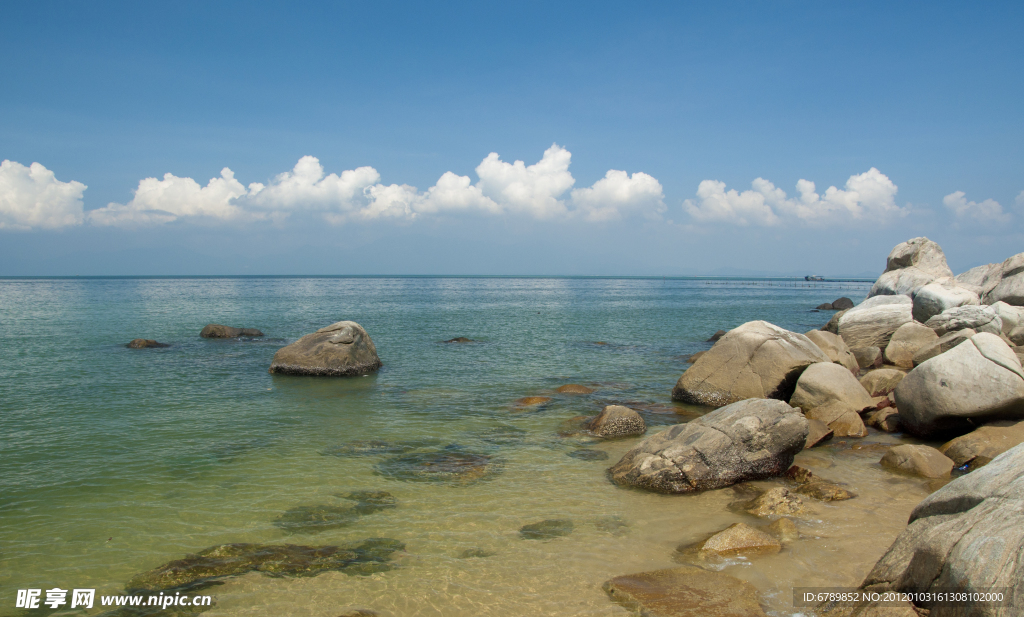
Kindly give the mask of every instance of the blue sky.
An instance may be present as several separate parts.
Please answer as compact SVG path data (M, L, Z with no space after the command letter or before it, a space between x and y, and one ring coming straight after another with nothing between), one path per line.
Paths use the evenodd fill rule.
M606 3L374 3L39 3L5 4L0 31L0 211L0 275L121 274L554 274L663 275L732 272L855 274L880 272L893 244L924 234L943 245L954 271L1004 259L1024 248L1024 5L1017 3L890 3L754 2L610 4Z

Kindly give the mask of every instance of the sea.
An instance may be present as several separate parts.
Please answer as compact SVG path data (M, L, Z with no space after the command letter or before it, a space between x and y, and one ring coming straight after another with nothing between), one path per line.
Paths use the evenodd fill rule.
M351 547L371 538L389 538L400 545L384 567L292 574L250 570L219 579L205 590L213 599L204 616L392 616L629 615L602 588L611 577L687 564L682 548L734 523L766 524L739 509L744 491L730 488L681 497L615 487L605 471L642 437L602 441L579 431L580 421L611 404L627 405L643 415L649 435L711 411L671 401L671 388L712 334L759 318L799 333L823 326L833 314L813 307L845 295L858 302L866 296L871 281L816 282L788 279L468 277L199 277L103 278L0 278L0 615L135 615L101 606L18 609L18 590L95 589L96 596L122 594L133 577L217 545L240 544ZM838 439L798 455L798 463L858 494L848 502L808 502L806 512L794 517L801 535L777 554L724 559L696 564L750 582L769 615L798 615L793 588L856 586L905 525L910 510L934 488L928 481L894 476L877 465L892 436L873 431L866 439ZM341 319L356 321L370 333L384 366L373 375L342 378L284 376L267 373L275 350ZM266 336L212 341L198 335L208 322L260 329ZM453 457L472 467L470 475L431 473L430 465ZM353 509L359 495L385 495L386 507ZM131 350L125 344L136 338L156 339L169 347ZM522 528L551 520L556 533L536 537ZM585 385L590 394L558 393L565 384ZM524 396L549 399L523 405ZM459 336L472 343L444 343ZM764 489L781 481L753 483Z

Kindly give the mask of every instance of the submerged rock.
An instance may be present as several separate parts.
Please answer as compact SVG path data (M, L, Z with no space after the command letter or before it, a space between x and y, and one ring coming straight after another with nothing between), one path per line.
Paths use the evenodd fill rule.
M478 558L486 558L494 556L498 553L497 552L479 548L472 548L462 551L457 558L463 559Z
M788 400L799 376L806 367L816 362L831 362L830 358L805 336L784 329L764 321L752 321L742 325L724 335L715 345L682 374L672 392L673 400L700 405L719 406L750 398L768 398Z
M856 494L832 482L815 478L813 478L799 485L796 489L797 493L809 496L820 501L841 501L855 498Z
M537 396L530 396L521 398L515 401L515 407L522 408L538 407L551 401L551 397Z
M566 455L576 459L590 461L599 461L608 460L609 456L607 452L599 450L584 448L580 448L568 452Z
M134 339L125 346L132 349L157 348L162 348L169 347L169 344L161 343L155 340L149 339Z
M404 550L404 543L386 538L371 538L356 544L345 546L304 546L298 545L226 544L214 546L179 560L169 562L155 569L135 576L125 585L128 591L142 590L154 592L188 588L193 590L229 576L235 576L255 571L274 576L292 576L299 577L314 576L327 571L339 571L351 574L365 574L389 570L392 566L389 561L394 552Z
M472 339L464 337L458 337L447 340L441 342L445 343L449 343L449 344L453 343L457 344L462 343L472 343L477 342Z
M616 536L621 536L629 533L629 523L623 517L616 515L601 516L594 522L595 528L600 531Z
M780 515L797 514L804 510L803 502L799 497L783 487L775 487L766 491L746 504L744 508L748 513L758 517L766 517Z
M766 617L757 600L757 589L751 584L720 572L714 572L691 566L682 566L675 568L652 571L616 577L606 582L602 587L614 601L631 611L652 617Z
M265 336L263 332L254 328L242 328L226 326L218 324L208 324L200 331L200 337L207 338L235 338L244 336L249 337L260 337Z
M493 477L500 472L501 467L492 456L465 451L455 448L450 448L438 451L415 453L388 458L376 464L375 471L386 478L405 481L442 482L458 485L465 485Z
M476 434L479 439L487 443L500 446L508 446L522 443L526 439L528 432L523 429L509 425L502 424L482 431Z
M798 529L794 521L789 518L783 517L775 521L765 528L766 531L779 539L783 543L790 543L799 540L800 536Z
M578 384L566 384L556 389L556 392L566 394L564 393L575 394L589 394L594 392L594 390L586 386Z
M437 441L429 440L397 441L375 440L355 440L323 450L320 454L341 457L371 456L404 453L423 448L437 445Z
M387 491L357 491L341 496L357 503L343 506L327 505L301 506L290 509L274 520L274 525L289 532L298 533L312 533L349 526L364 516L388 509L396 507L396 499Z
M550 519L522 526L519 531L520 536L524 539L534 539L545 540L570 535L574 529L574 525L572 521L567 519Z
M608 471L615 483L666 493L685 493L723 487L746 480L762 479L782 474L792 463L794 455L803 449L808 433L807 419L798 410L781 401L766 399L748 399L724 407L684 424L677 425L646 439L626 453L620 461Z
M903 444L892 448L879 460L882 466L901 473L920 476L928 478L941 478L948 477L954 465L954 461L944 455L937 449L922 445Z
M294 343L278 350L274 355L269 372L279 374L326 376L345 376L362 375L378 370L382 365L371 338L359 324L351 321L340 321L301 338Z

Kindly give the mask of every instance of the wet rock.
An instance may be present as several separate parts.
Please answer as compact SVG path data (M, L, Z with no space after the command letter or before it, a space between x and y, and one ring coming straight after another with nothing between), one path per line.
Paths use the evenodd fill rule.
M745 508L747 512L755 516L762 517L781 515L798 514L805 510L801 499L784 487L776 487L766 491L758 497L748 503Z
M629 532L629 523L620 516L616 515L600 516L594 523L595 527L600 531L616 536L623 536Z
M985 425L965 435L956 438L948 442L939 448L940 452L952 460L957 467L970 463L980 457L990 460L1024 442L1024 421L996 421Z
M876 368L881 366L883 361L882 350L878 347L873 346L869 347L860 347L851 349L851 352L854 356L860 369L868 370Z
M918 237L899 244L891 251L887 259L886 270L876 281L869 292L868 297L903 294L909 296L920 288L937 279L952 277L953 273L948 267L943 251L938 244L924 237Z
M530 396L521 398L515 401L515 406L522 408L537 407L542 405L551 401L551 397L535 396Z
M833 305L830 303L823 303L815 307L816 310L833 310Z
M948 333L940 337L935 341L923 347L916 352L913 359L914 367L930 359L955 347L976 334L975 330L969 329L960 330Z
M887 407L874 412L869 415L866 422L867 426L873 427L884 432L891 433L900 432L902 428L899 415L896 409L891 407Z
M980 590L1004 587L1009 597L1024 598L1024 563L1019 554L1024 544L1024 525L1020 524L1024 503L1024 444L1007 451L982 468L953 480L924 499L911 513L908 525L863 581L862 586L878 591L923 592L942 590ZM971 615L990 617L1013 615L1019 606L1011 607L972 607ZM968 613L944 612L928 602L922 602L923 608L933 608L933 615Z
M677 552L685 554L693 554L699 557L705 557L710 555L721 556L741 554L745 555L756 554L770 554L779 552L782 548L779 540L774 536L766 532L742 523L735 523L727 528L712 535L705 540L692 545L678 547Z
M718 330L715 334L710 337L706 342L716 342L722 338L727 332L723 330Z
M384 571L393 568L389 562L394 552L404 550L404 543L386 538L371 538L360 543L346 546L304 546L298 545L226 544L214 546L179 560L169 562L155 569L135 576L125 585L128 591L144 590L154 592L188 588L193 590L229 576L235 576L255 571L274 576L290 576L299 577L314 576L327 571L339 571L351 574L366 574L369 570Z
M948 309L968 305L977 305L981 302L978 294L969 287L959 285L955 279L939 279L920 288L913 296L913 316L915 320L922 323Z
M781 401L766 399L749 399L723 407L685 424L677 425L646 439L626 453L620 461L608 471L615 483L666 493L685 493L723 487L746 480L761 479L782 474L792 463L794 455L803 449L808 432L807 420L798 410Z
M448 448L438 451L414 453L388 458L377 464L375 468L376 473L390 479L406 481L441 482L457 485L467 485L482 480L488 479L500 473L501 467L493 457L454 448Z
M641 435L646 432L646 425L643 419L636 411L620 405L609 405L604 408L601 413L588 423L586 428L592 433L601 437L609 438Z
M379 615L379 613L375 611L367 609L357 609L352 611L348 611L338 616L339 617L375 617Z
M497 552L479 548L473 548L462 551L459 555L459 559L482 558L486 558L494 556L498 553Z
M846 310L850 309L854 307L854 303L851 298L846 297L842 297L835 300L831 303L834 310Z
M937 341L939 337L933 329L916 322L910 322L897 329L884 352L884 359L890 364L904 368L912 368L914 364L914 355L923 348Z
M700 357L707 353L706 351L699 351L692 355L687 358L687 362L691 364L695 363Z
M953 461L944 455L937 449L922 445L903 444L892 448L880 459L880 464L884 467L902 473L930 478L941 478L948 477L954 465Z
M207 338L226 338L249 337L263 337L264 333L258 329L252 328L242 328L226 326L219 324L208 324L200 331L200 337Z
M813 472L803 467L797 465L793 465L786 472L785 477L799 483L803 483L808 482L814 478Z
M813 478L808 481L801 484L795 489L797 493L809 496L820 501L841 501L855 498L856 494L834 483L821 479Z
M784 544L788 544L799 540L800 536L798 529L794 521L789 518L783 517L773 522L765 528L766 531L780 540Z
M602 587L613 601L634 612L652 617L766 617L757 600L757 590L753 585L722 573L710 571L691 566L682 566L675 568L652 571L616 577L606 582Z
M935 331L940 336L959 330L970 329L978 333L986 332L998 335L1002 333L1002 320L994 310L987 306L961 306L954 308L948 309L928 320L925 325Z
M522 443L526 439L528 432L523 429L509 425L502 424L498 426L487 429L477 433L478 438L487 443L500 446L508 446Z
M902 380L895 390L895 401L905 430L923 438L949 431L965 432L973 427L967 420L984 421L999 419L1024 419L1024 370L1016 356L998 336L987 333L978 333L966 342L919 365Z
M843 366L851 371L858 371L860 367L855 357L843 339L836 334L820 330L811 330L804 334L835 363Z
M464 337L457 337L448 340L442 341L443 343L454 344L468 343L472 343L477 342L472 339Z
M356 503L351 505L341 506L326 505L302 506L288 510L274 521L274 525L291 532L311 533L348 526L358 521L360 517L396 507L396 499L388 492L382 491L360 490L338 496Z
M278 350L274 355L269 372L277 374L327 376L347 376L368 374L380 368L381 363L371 338L359 324L351 321L340 321L301 338L294 343Z
M403 453L426 447L436 446L437 442L430 440L396 441L376 440L354 440L349 442L325 449L321 454L325 455L343 457L373 456Z
M161 343L151 339L134 339L125 346L132 349L159 348L169 347L169 344Z
M796 388L790 400L790 404L803 410L808 418L827 423L836 436L862 436L866 433L859 415L859 411L872 406L871 398L855 377L845 368L835 363L816 363L808 367L802 374L797 382Z
M584 448L580 448L567 453L568 456L581 460L590 461L599 461L608 460L609 456L607 452L599 450Z
M882 368L870 371L860 379L860 383L870 396L874 397L887 395L893 391L906 375L903 371Z
M848 309L836 312L825 325L820 330L823 331L838 335L839 329L838 331L839 322L842 317L847 311Z
M560 387L555 390L559 393L567 394L589 394L594 392L594 390L586 386L578 384L567 384Z
M570 535L574 529L574 525L572 521L567 519L549 519L543 521L522 526L519 531L520 536L524 539L546 540Z
M805 449L810 448L830 439L834 436L833 430L826 424L818 420L808 419L809 432L805 442Z
M672 393L673 400L699 405L720 406L750 398L770 398L788 400L799 376L806 367L816 362L831 362L830 358L805 336L783 329L764 321L752 321L744 324L726 334L706 353L697 360L679 379Z
M912 321L912 302L909 297L897 295L895 296L876 296L847 311L839 320L838 333L850 348L872 347L885 348L896 330L904 324Z

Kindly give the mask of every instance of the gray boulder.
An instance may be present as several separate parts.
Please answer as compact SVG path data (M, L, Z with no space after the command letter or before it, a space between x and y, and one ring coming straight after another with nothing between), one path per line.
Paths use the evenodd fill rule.
M615 483L663 493L688 493L724 487L743 481L761 479L783 474L792 463L794 456L803 449L808 435L808 421L799 411L782 401L767 399L748 399L723 407L685 424L680 424L647 438L626 453L620 461L609 470L611 478Z
M913 321L912 313L913 303L909 296L898 295L894 296L879 296L870 298L847 312L839 319L838 332L850 348L867 347L875 346L884 349L897 329L904 324Z
M979 266L971 269L955 277L956 282L960 285L969 288L983 298L986 293L992 290L999 281L1001 273L1002 264L997 263Z
M818 363L810 366L803 372L798 381L793 395L790 400L790 405L800 408L809 419L814 419L827 424L837 437L851 436L864 437L866 431L859 414L862 410L873 407L874 403L868 393L850 371L839 365L832 363Z
M1024 526L1019 523L1024 507L1024 446L1017 446L998 457L985 467L956 479L925 498L911 513L908 525L870 572L862 584L863 588L876 592L895 591L907 593L922 593L938 591L983 591L993 588L1003 588L1010 598L1016 598L1012 606L973 603L965 605L935 604L925 601L918 603L922 608L931 609L930 617L1008 617L1019 615L1019 603L1024 594Z
M884 358L889 364L905 368L912 368L914 356L920 349L940 339L934 330L917 322L908 322L900 327L893 335L884 352Z
M1002 333L1016 345L1024 345L1024 307L1011 306L1001 301L997 301L989 307L1000 317L1002 324Z
M850 351L854 356L860 369L870 369L880 367L883 361L883 354L881 349L875 345L868 347L860 347L854 348Z
M1016 306L1024 306L1024 253L1020 253L1005 260L1000 267L999 281L993 288L984 295L984 302L989 305L999 301Z
M609 405L604 408L601 413L587 423L586 428L597 436L608 438L641 435L646 431L646 425L642 417L635 411L627 407L619 405Z
M913 359L914 367L932 358L953 348L977 334L973 329L964 329L951 332L941 336L936 340L918 350L915 354Z
M999 335L1002 331L1002 322L995 310L987 306L961 306L946 310L926 321L925 325L933 329L940 336L953 331L967 329L972 329L978 332L987 332Z
M219 324L208 324L200 331L200 337L207 338L235 338L244 336L249 337L261 337L265 334L256 328L241 328L226 326Z
M821 330L811 330L804 334L835 363L843 366L852 371L857 371L859 368L856 358L841 337L834 333Z
M948 309L966 305L980 305L980 299L978 294L970 288L958 285L954 278L938 280L922 287L913 295L913 307L912 314L914 319L922 323Z
M885 271L877 280L868 294L869 298L881 295L910 295L920 288L936 279L953 276L940 245L923 237L919 237L897 245L889 254Z
M720 406L750 398L770 398L789 400L801 371L815 362L831 362L830 358L805 336L784 329L764 321L752 321L744 324L726 333L680 377L672 393L673 400L699 405Z
M351 321L340 321L301 338L294 343L280 349L274 355L269 372L279 374L332 376L342 376L361 375L377 370L382 365L371 338L359 324Z
M895 401L903 426L909 432L922 438L949 431L967 432L972 427L968 420L1024 419L1024 370L1016 356L998 336L988 333L979 333L955 348L924 362L908 373L895 389Z

